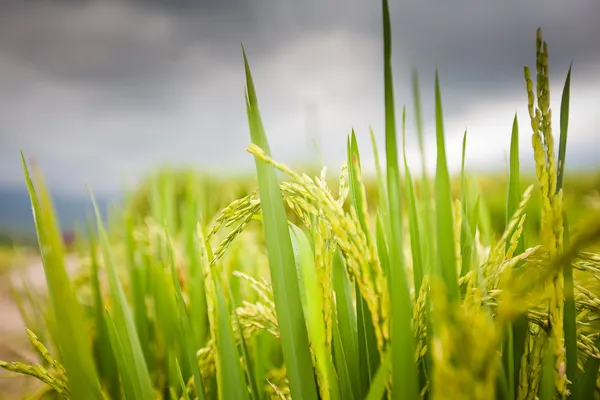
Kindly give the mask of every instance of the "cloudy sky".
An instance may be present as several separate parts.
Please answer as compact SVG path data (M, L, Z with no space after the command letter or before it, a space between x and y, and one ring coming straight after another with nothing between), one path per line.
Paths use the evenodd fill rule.
M0 0L0 186L22 185L18 148L38 160L54 192L83 193L88 182L97 193L113 193L159 164L185 164L231 172L253 169L252 157L244 151L249 139L243 94L244 80L240 43L244 43L255 78L261 109L275 158L292 163L300 160L313 150L311 139L316 138L326 163L337 170L343 161L346 135L355 127L366 165L372 167L368 129L371 125L383 147L383 93L381 7L378 1L356 0L173 0L169 1L81 0ZM443 98L449 162L454 169L459 165L461 135L468 129L468 166L471 170L504 169L513 115L517 112L521 128L522 163L530 165L530 133L522 71L525 64L534 66L535 30L540 25L549 44L552 102L557 117L561 90L569 64L573 61L570 134L567 168L600 168L598 136L600 101L600 4L599 0L455 1L392 1L393 61L398 117L403 104L408 105L409 160L418 167L410 86L412 68L419 69L425 113L429 167L434 168L433 84L435 67L439 69Z

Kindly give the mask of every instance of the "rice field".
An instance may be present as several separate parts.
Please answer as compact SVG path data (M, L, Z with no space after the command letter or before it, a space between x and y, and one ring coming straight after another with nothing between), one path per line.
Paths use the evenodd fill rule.
M359 148L354 131L346 138L347 161L333 177L323 172L312 176L279 163L270 148L247 55L243 51L249 136L248 154L255 159L255 179L232 186L186 174L162 174L149 181L143 194L106 217L97 210L77 244L78 265L74 274L66 268L67 253L42 173L22 162L30 196L47 286L46 294L24 286L14 293L39 362L0 360L0 367L10 372L34 377L41 382L32 399L351 399L600 399L598 372L600 365L600 255L594 253L600 231L600 214L595 207L571 227L563 190L570 183L565 174L569 113L570 69L567 73L561 93L560 127L551 126L548 47L539 28L535 38L535 68L525 67L523 79L531 124L523 128L515 122L506 139L510 144L510 171L502 196L501 216L493 215L475 178L463 168L458 179L451 179L447 166L441 83L435 75L435 109L437 153L435 177L411 174L403 147L407 133L423 138L419 86L416 77L413 95L417 132L405 132L406 107L398 120L395 114L388 5L382 1L385 108L385 142ZM535 182L527 182L520 170L519 135L530 135L536 166ZM370 182L363 177L360 154L373 150L378 175ZM539 214L530 222L531 203ZM462 152L469 151L466 134Z

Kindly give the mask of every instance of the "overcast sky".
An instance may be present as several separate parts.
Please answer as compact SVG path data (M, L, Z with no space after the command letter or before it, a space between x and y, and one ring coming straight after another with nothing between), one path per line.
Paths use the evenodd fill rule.
M381 5L377 0L251 0L127 1L121 0L65 1L0 0L0 185L22 185L18 148L37 158L54 192L83 193L88 182L96 193L114 193L157 164L188 164L224 171L253 170L253 158L244 151L249 140L243 93L244 79L240 42L244 43L254 75L263 117L274 157L285 162L299 161L311 151L310 138L316 137L327 164L337 172L344 158L346 134L355 127L366 168L373 168L368 128L373 126L381 147L384 143ZM517 111L521 129L522 163L530 165L530 134L523 77L523 65L535 66L535 30L540 25L549 44L552 102L556 116L567 68L573 60L570 133L567 168L600 168L598 136L600 124L600 4L599 0L460 1L391 1L393 44L393 67L398 118L403 104L408 106L409 158L418 167L410 86L412 68L419 68L425 114L429 167L434 169L433 82L436 65L440 73L450 167L459 166L461 136L468 129L468 167L474 171L493 168L504 169L513 115ZM554 126L558 137L558 117Z

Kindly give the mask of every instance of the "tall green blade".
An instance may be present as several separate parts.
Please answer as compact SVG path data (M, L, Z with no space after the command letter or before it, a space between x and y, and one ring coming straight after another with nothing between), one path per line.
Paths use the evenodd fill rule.
M339 397L338 379L334 370L331 355L326 346L327 341L324 321L323 298L321 291L319 279L315 266L315 257L309 238L305 232L290 222L290 233L297 261L297 271L299 278L304 314L306 320L311 347L315 358L315 370L322 380L322 384L319 388L322 397L329 396L334 399Z
M372 129L370 129L370 133L372 146L373 150L376 169L378 189L379 211L381 213L383 220L382 222L385 224L385 231L388 236L390 235L390 228L388 222L389 221L388 214L389 207L388 204L386 182L386 178L381 168L378 149L374 133Z
M287 220L281 192L274 168L255 156L256 169L258 177L259 192L262 206L262 218L268 254L271 278L281 340L292 397L303 399L317 399L317 391L313 371L307 332L301 301L293 251L287 224ZM270 150L260 115L256 93L250 69L245 52L243 52L246 76L247 93L246 104L251 138L253 143L260 147L270 156Z
M337 328L339 332L342 350L347 367L353 392L358 398L362 398L366 392L366 388L363 388L362 381L360 377L360 367L358 337L357 321L353 303L351 285L346 272L346 267L340 250L338 249L334 255L333 274L333 285L335 293L336 303ZM338 371L342 368L338 365Z
M338 324L333 325L332 333L333 351L334 363L339 380L339 387L341 398L345 399L354 400L356 395L360 394L354 387L351 376L350 367L342 342L342 335L346 333L341 332ZM337 313L335 309L334 309L332 314L335 321L337 318Z
M386 153L389 205L389 214L391 230L391 237L388 244L390 259L391 294L391 353L393 399L420 399L417 370L414 358L415 346L412 328L412 308L402 252L402 212L399 167L397 149L391 58L391 33L389 9L387 0L383 0L384 63L385 115L386 143Z
M359 352L361 371L361 376L363 387L368 387L380 361L377 346L375 334L375 329L372 320L372 316L367 304L360 291L358 284L356 284L357 304L356 310L357 314L359 346ZM365 206L364 201L364 187L361 182L360 176L361 172L360 156L355 135L353 131L348 141L348 169L350 193L349 194L351 206L355 209L362 229L366 236L368 241L370 241L370 237L366 223L366 216L364 213Z
M366 217L363 211L365 209L364 198L365 198L364 187L361 182L360 177L362 173L361 169L360 156L355 133L353 130L348 142L347 157L350 193L349 193L351 205L355 208L362 230L367 234L368 232L368 228L366 224ZM366 234L368 242L370 239L369 235Z
M216 301L218 321L216 344L219 355L222 365L220 372L222 375L221 379L220 396L224 399L236 399L245 400L249 399L249 393L247 389L243 370L240 361L240 356L238 352L230 317L229 310L223 292L219 277L215 277Z
M377 371L372 384L366 397L366 400L383 400L386 389L386 385L388 381L390 373L391 353L388 352L384 357L383 361Z
M150 376L136 329L132 312L128 303L113 260L109 242L103 224L97 204L94 197L90 192L96 216L97 227L103 256L106 266L110 291L110 297L112 308L113 318L117 336L121 344L123 351L123 360L127 363L122 367L127 370L132 382L135 395L134 400L148 399L153 398L154 394Z
M390 275L390 265L388 248L382 220L381 213L378 213L376 221L376 240L378 255L381 265L383 271L386 277L388 277L388 288L391 287L389 279Z
M191 400L189 396L189 395L186 384L185 384L180 365L176 357L175 359L175 367L177 375L177 378L179 382L180 388L182 391L182 399L185 400Z
M545 354L542 361L542 373L540 385L539 400L553 400L556 398L555 381L555 371L554 367L555 363L555 356L553 343L554 339L550 338L547 345Z
M506 357L503 358L505 373L508 378L510 393L510 399L514 399L517 393L521 360L525 350L525 341L527 337L528 323L525 315L521 315L513 322L508 324L506 340L504 344ZM519 144L519 136L517 115L515 114L513 122L510 147L509 174L509 183L507 197L506 220L507 225L517 209L521 200L520 175ZM525 250L524 233L522 233L515 251L515 255L521 254ZM507 248L511 245L507 243Z
M450 301L458 301L460 296L459 290L454 245L454 230L452 204L450 188L450 182L445 149L443 119L441 95L439 81L439 76L436 70L435 83L435 104L436 126L437 152L436 183L435 193L436 197L436 226L437 248L437 266L438 272L443 278L447 287L448 296Z
M416 296L420 293L421 286L424 274L420 233L418 215L416 205L416 200L411 173L408 165L406 151L406 134L405 130L406 108L403 108L402 120L403 153L405 172L405 189L409 221L410 238L412 255L413 269L414 285Z
M356 315L358 335L358 346L361 386L366 390L370 385L378 364L379 364L379 354L377 350L375 332L371 314L366 302L360 293L359 284L355 282L355 292L357 296L356 307Z
M177 305L178 318L179 344L181 347L182 358L185 363L185 370L190 371L194 381L195 392L198 399L204 399L204 389L196 354L197 349L194 345L193 334L186 307L184 302L182 290L176 270L174 256L170 238L167 230L165 228L166 241L172 281L175 291L175 298ZM235 371L235 365L231 367L231 372ZM239 356L235 361L239 364ZM226 317L230 317L228 311ZM235 340L232 345L235 347ZM231 329L231 323L228 328Z
M470 206L469 195L470 194L465 169L466 150L467 138L467 132L465 131L463 138L461 168L461 187L462 215L460 239L461 241L461 253L462 263L460 273L461 278L471 270L472 254L475 246L474 241L474 230L471 229L473 217L473 214Z
M154 365L153 355L150 349L150 338L149 334L150 330L147 311L146 298L147 274L143 265L139 265L135 260L136 248L136 243L133 236L133 223L131 215L125 215L125 243L127 262L130 275L132 308L133 314L140 342L147 364L150 366Z
M566 263L563 268L564 282L564 293L565 299L563 320L565 337L567 382L571 382L567 388L572 394L573 398L579 398L577 357L578 359L576 317L577 316L574 297L574 288L573 269L571 263ZM560 135L558 165L557 178L557 193L563 189L567 139L568 133L570 94L571 66L569 68L562 94L560 116ZM564 228L564 245L568 247L568 235L569 233L566 213L563 212Z
M96 363L101 379L110 398L117 399L120 397L120 385L115 358L111 348L111 343L105 320L105 314L99 278L99 268L96 250L96 241L93 233L91 224L89 224L89 251L91 266L91 287L93 299L93 311L95 323L96 333L94 352L96 359Z
M114 320L108 310L105 310L105 320L113 354L116 360L117 371L121 381L123 389L123 394L125 399L139 399L136 393L134 378L132 375L132 369L128 367L128 363L123 346L116 328Z
M187 271L188 280L189 310L189 317L193 332L195 347L198 349L204 346L208 333L208 321L204 278L200 263L200 257L199 238L197 233L198 213L197 206L193 204L192 195L188 201L188 207L184 224L186 243L186 251L189 262L189 267ZM192 189L189 193L194 193Z
M506 221L507 226L514 214L517 210L522 196L520 185L520 171L519 148L519 136L517 115L515 114L513 122L511 138L510 151L509 185L507 198ZM514 255L521 254L525 249L525 245L523 235L521 235ZM506 246L507 250L510 245L511 244L507 242Z
M89 337L88 321L78 300L68 277L64 262L64 251L58 223L55 219L53 206L41 175L36 175L37 193L34 186L24 157L21 152L22 166L31 203L36 230L52 309L56 326L56 334L55 338L60 352L60 359L66 370L69 387L73 398L103 399L100 383L94 362L91 343Z
M423 227L421 232L424 252L423 253L423 259L426 270L430 270L433 260L430 259L433 252L434 244L431 239L433 236L434 226L432 220L433 210L430 184L427 172L427 166L425 153L423 123L419 83L418 72L414 69L412 86L413 92L413 99L415 110L415 118L417 130L419 148L421 156L422 175L421 182L421 199L422 203Z
M557 173L557 191L561 190L563 186L564 176L564 170L566 155L566 149L568 132L568 128L570 105L570 90L571 72L572 66L570 66L567 75L563 90L561 101L560 118L560 128L559 151Z
M598 378L598 374L600 366L600 359L593 357L588 357L584 366L584 373L580 375L578 380L579 394L579 399L593 399L596 391L596 383ZM600 339L599 337L594 344L597 350L600 348Z

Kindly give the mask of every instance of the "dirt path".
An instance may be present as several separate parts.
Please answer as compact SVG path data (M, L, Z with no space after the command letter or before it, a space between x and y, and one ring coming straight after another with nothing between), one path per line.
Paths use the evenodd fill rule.
M32 289L45 292L46 288L46 282L42 263L40 257L32 257L24 267L19 268L13 272L0 275L0 360L7 361L19 361L29 363L38 362L27 338L25 325L13 298L10 288L11 282L18 285L22 276L28 283ZM17 377L0 369L0 400L20 399L34 388L39 386L37 380L29 377ZM68 270L72 270L76 263L76 258L72 256L67 256L66 262Z

